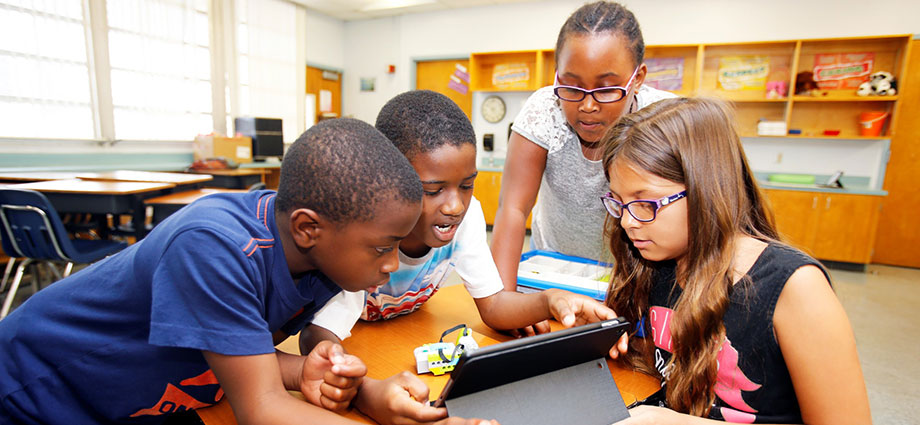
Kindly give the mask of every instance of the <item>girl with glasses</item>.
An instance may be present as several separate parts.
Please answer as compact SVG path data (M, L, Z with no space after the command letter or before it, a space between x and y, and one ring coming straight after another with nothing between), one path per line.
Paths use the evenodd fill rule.
M608 305L631 322L642 324L645 337L632 336L620 360L662 378L662 388L653 406L637 406L622 424L704 423L701 418L740 423L871 423L868 400L851 326L831 287L827 273L815 259L779 241L771 213L746 161L730 109L718 100L666 99L621 119L604 139L603 167L609 179L609 193L601 199L610 216L604 225L615 264L607 299Z
M606 130L625 113L636 110L672 94L643 86L647 70L643 63L644 43L638 22L631 12L617 3L602 1L584 5L571 15L560 30L556 45L556 84L537 90L528 100L513 124L503 176L499 208L495 218L492 251L506 289L514 290L528 215L533 212L532 247L599 260L604 252L601 225L605 212L596 199L607 191L603 174L599 141Z

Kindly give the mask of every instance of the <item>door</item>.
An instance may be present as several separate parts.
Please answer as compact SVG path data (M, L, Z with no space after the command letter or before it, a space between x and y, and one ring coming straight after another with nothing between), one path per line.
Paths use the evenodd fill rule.
M445 95L451 99L463 110L467 117L471 119L472 101L472 93L469 87L468 76L465 80L461 76L468 72L469 59L455 59L450 60L422 61L416 62L416 89L425 90L431 90Z
M883 188L889 193L882 202L882 207L878 222L878 230L872 262L901 266L920 268L920 222L917 218L917 212L920 208L920 199L917 195L917 183L920 179L920 122L917 118L920 114L920 40L913 40L909 50L908 65L909 72L905 73L898 85L899 107L898 113L900 117L895 124L894 136L891 140L891 151ZM906 76L911 81L904 81Z
M315 110L316 112L315 123L325 118L334 118L342 116L341 104L342 98L342 75L339 71L326 70L310 66L307 66L306 81L306 93L314 95L315 101ZM325 105L321 105L321 101L328 96L330 101ZM322 108L326 106L329 108Z

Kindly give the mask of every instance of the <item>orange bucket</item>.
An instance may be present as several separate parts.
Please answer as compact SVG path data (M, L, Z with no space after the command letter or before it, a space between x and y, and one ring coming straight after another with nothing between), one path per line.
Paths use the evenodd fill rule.
M884 123L888 115L888 112L876 111L862 113L859 115L860 131L861 136L873 137L877 137L881 135Z

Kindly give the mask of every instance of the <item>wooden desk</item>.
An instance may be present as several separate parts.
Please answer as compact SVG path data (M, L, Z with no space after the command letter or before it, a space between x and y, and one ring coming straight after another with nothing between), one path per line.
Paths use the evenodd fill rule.
M487 327L480 318L473 300L460 284L442 289L416 312L390 320L378 322L359 322L352 331L352 336L343 342L347 351L361 358L368 367L368 377L383 379L403 371L415 372L414 348L426 343L437 342L442 332L462 322L473 328L476 342L482 346L512 339ZM622 369L608 359L608 365L624 400L627 404L651 394L659 388L658 380L642 373ZM225 400L210 408L197 410L205 425L236 425L229 403ZM423 374L418 376L430 389L430 399L437 399L450 374L439 376ZM297 335L278 345L282 351L298 353ZM344 416L365 423L375 423L353 409ZM554 322L553 329L561 329L561 325Z
M179 173L138 171L128 170L118 170L116 171L94 173L82 173L77 175L77 178L84 180L101 181L144 182L153 183L169 183L177 186L196 185L213 179L209 174L193 174Z
M74 172L15 172L11 173L0 173L0 182L9 183L20 183L55 180L63 180L76 178L78 173Z
M153 207L153 216L152 220L154 225L158 224L163 220L183 207L201 198L212 194L221 193L243 193L247 192L246 190L234 189L208 188L202 188L172 193L143 200L145 205Z
M165 191L173 189L176 185L171 183L124 182L118 181L93 181L77 179L57 180L10 185L6 188L27 189L42 192L54 206L59 213L75 213L108 214L118 215L123 214L132 214L135 237L140 241L146 233L146 212L142 199L161 194Z
M197 174L210 174L214 178L204 186L213 187L233 189L247 189L252 185L259 182L263 182L263 178L268 172L263 169L241 168L236 169L216 170L190 170L186 173Z

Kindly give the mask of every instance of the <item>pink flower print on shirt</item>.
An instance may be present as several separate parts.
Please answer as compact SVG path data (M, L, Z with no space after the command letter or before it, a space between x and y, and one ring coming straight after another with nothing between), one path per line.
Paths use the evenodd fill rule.
M716 383L714 389L717 396L732 408L720 407L722 415L727 421L739 423L753 423L756 418L754 414L758 411L749 406L742 398L742 391L754 391L762 387L745 376L738 363L739 357L737 350L732 346L730 341L726 338L717 357L718 368ZM673 352L670 325L674 313L672 309L659 306L652 306L649 312L649 320L652 330L653 342L658 349L671 353ZM656 366L663 376L667 376L668 368L663 361L656 361ZM660 358L656 353L656 359Z
M726 338L717 357L718 368L716 384L714 388L716 395L724 401L730 406L744 412L755 413L756 411L745 402L742 397L741 391L755 391L762 386L755 383L745 376L738 364L739 356L737 350L732 346L730 341ZM735 419L730 421L737 422ZM727 419L729 418L723 414Z

